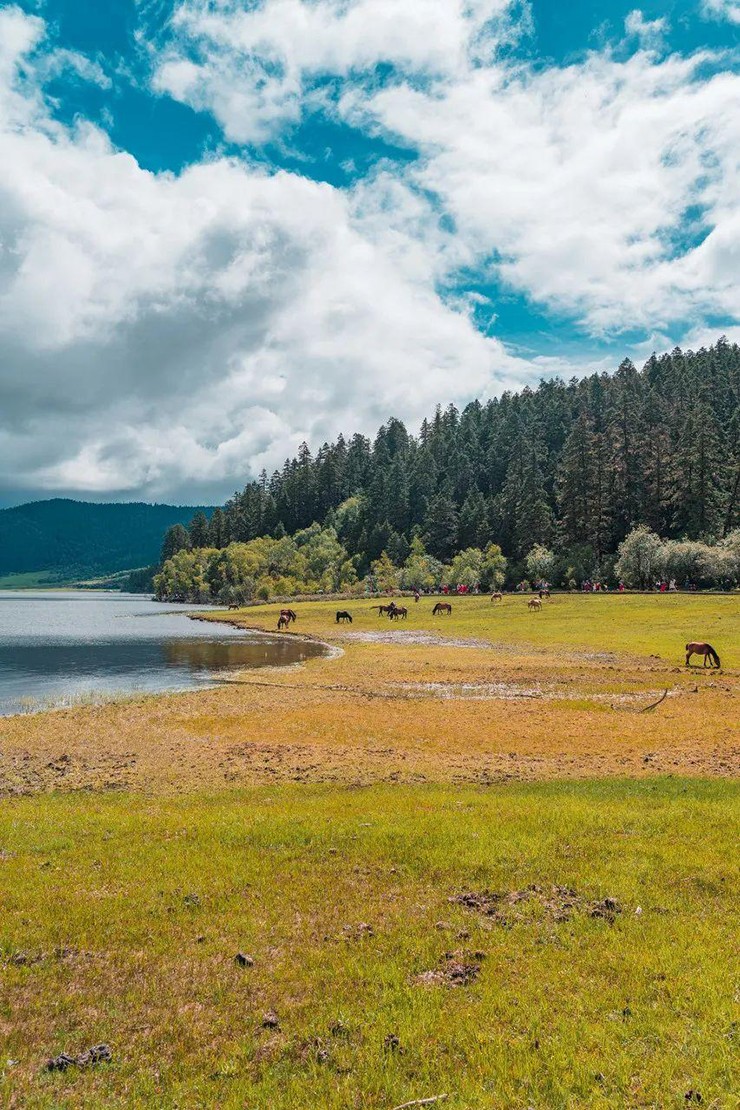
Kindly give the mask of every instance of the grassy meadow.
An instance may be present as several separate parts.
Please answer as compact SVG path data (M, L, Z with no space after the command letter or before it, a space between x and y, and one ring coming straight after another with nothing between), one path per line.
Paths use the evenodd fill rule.
M557 597L532 615L521 597L452 599L453 617L431 617L431 601L411 602L408 622L390 625L364 602L300 604L297 631L321 638L340 651L296 669L242 672L217 689L0 719L0 1104L12 1107L93 1107L388 1108L443 1094L449 1108L735 1107L738 1088L738 692L740 688L740 599L731 596ZM48 1074L45 1058L103 1042L112 1046L112 1062ZM683 666L686 639L709 639L721 654L722 671ZM275 628L278 605L228 615L245 626ZM334 624L336 607L351 609L352 626Z

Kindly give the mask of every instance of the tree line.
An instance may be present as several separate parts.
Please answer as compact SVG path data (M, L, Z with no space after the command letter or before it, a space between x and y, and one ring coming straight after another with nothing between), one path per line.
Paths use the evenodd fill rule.
M395 568L405 567L414 546L442 566L469 549L485 553L496 545L507 560L507 581L514 582L528 575L527 557L536 544L553 553L553 571L564 581L613 577L620 544L640 525L664 540L714 542L730 535L740 523L740 347L722 339L708 349L651 356L640 371L626 359L614 373L596 373L566 382L558 377L484 403L475 400L461 411L451 405L424 420L417 435L412 435L400 419L392 418L370 439L360 434L323 444L314 456L306 443L271 476L264 472L211 514L198 513L188 529L176 526L165 535L162 563L182 549L220 549L270 536L277 541L317 525L333 531L361 581L384 554Z

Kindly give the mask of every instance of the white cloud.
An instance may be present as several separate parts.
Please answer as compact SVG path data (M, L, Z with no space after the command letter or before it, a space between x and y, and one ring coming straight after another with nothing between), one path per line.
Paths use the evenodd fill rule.
M217 117L229 139L256 142L282 135L287 125L320 107L372 135L400 138L419 153L416 162L385 165L345 192L286 172L270 173L238 158L205 160L177 174L149 173L84 120L70 129L55 122L43 95L41 79L65 64L85 79L106 83L102 69L43 43L44 23L11 7L0 13L0 486L205 498L223 494L261 466L274 467L305 438L315 445L341 431L371 431L392 412L413 425L439 401L465 400L569 368L556 357L512 358L497 339L481 335L471 320L482 299L462 292L445 304L436 293L466 267L505 283L536 303L577 316L586 332L610 336L628 328L661 342L670 335L705 336L705 318L738 320L740 80L718 55L660 58L655 49L662 26L633 11L625 27L640 49L625 61L606 49L569 66L537 67L509 60L497 47L530 30L528 8L504 0L266 0L261 3L187 3L178 9L174 38L158 54L152 46L156 88ZM377 66L392 67L392 80L379 81Z
M466 316L444 305L434 291L438 244L430 214L396 184L395 220L382 221L363 199L285 172L271 174L225 158L192 166L178 175L148 173L89 124L71 131L51 121L34 82L20 79L6 59L0 94L3 110L0 147L0 485L172 497L175 490L228 492L256 467L277 465L305 437L315 444L341 431L372 430L392 412L416 422L442 397L464 401L496 382L526 375L530 367L506 355L500 343L480 336ZM0 12L0 40L21 66L42 32L38 21Z
M424 158L406 173L410 181L435 194L455 222L459 239L482 260L495 258L495 271L518 290L550 308L576 314L587 329L596 335L634 327L665 328L679 321L689 323L707 314L735 316L738 308L737 253L740 240L740 185L737 156L740 145L740 76L725 72L702 76L710 57L655 59L641 52L622 63L601 52L574 66L544 70L483 68L428 92L401 85L380 90L371 97L347 92L342 105L348 118L417 144ZM700 245L686 240L692 209L707 235Z
M733 23L740 24L740 0L703 0L702 7L703 13L710 18L721 19L725 19Z
M197 108L212 110L228 137L237 142L260 142L274 135L283 126L300 120L307 83L320 76L370 75L382 63L419 76L459 73L474 59L488 56L497 43L510 37L512 0L266 0L251 6L229 2L208 6L187 0L177 8L172 21L175 37L157 62L153 87Z
M460 0L265 0L255 5L219 4L214 8L187 3L178 9L177 35L157 73L158 86L199 108L210 108L234 141L259 140L314 107L311 78L336 77L341 94L330 108L359 129L397 139L419 151L421 159L395 177L429 201L430 194L456 225L456 238L437 257L437 266L464 259L468 264L489 265L492 275L548 309L573 315L591 335L612 335L631 328L662 329L694 327L705 314L735 318L738 302L740 78L719 54L660 58L656 52L667 24L664 19L647 20L638 8L627 16L624 29L640 49L623 61L607 48L569 66L532 66L497 55L496 47L505 37L528 31L530 13L502 0L468 6ZM392 80L376 83L371 67L381 61L396 66Z
M625 30L627 35L635 37L643 48L653 50L660 48L663 44L663 38L668 28L666 18L659 18L652 20L647 20L640 9L636 9L627 14L625 21Z

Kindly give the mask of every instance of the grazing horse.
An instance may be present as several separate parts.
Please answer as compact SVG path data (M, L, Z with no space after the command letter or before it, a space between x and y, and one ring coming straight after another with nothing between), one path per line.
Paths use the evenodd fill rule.
M285 615L281 614L278 621L277 625L277 629L281 631L289 627L290 623L290 619Z
M407 619L408 613L408 609L405 607L398 607L394 606L389 615L391 620L397 619Z
M452 607L450 603L437 602L432 611L432 615L436 615L446 613L451 615L452 611Z
M495 591L491 596L491 602L498 601L503 601L503 593L500 591Z
M351 615L348 611L336 611L336 623L347 622L352 623L353 619Z
M392 600L389 605L380 605L370 607L372 608L377 608L379 616L386 615L392 615L396 608L395 604Z
M528 602L528 609L531 611L542 611L542 602L541 598L537 597L535 598L531 598Z
M539 599L541 600L544 598L550 598L550 591L546 589L540 589L539 592Z
M706 667L709 659L710 665L720 668L720 658L716 651L710 644L703 642L690 642L685 645L686 655L686 664L688 667L691 656L695 654L704 656L704 667Z
M229 611L234 610L238 610L240 607L238 603L232 603L228 605L228 607Z
M280 613L280 617L286 619L286 624L297 620L297 614L291 609L281 609Z

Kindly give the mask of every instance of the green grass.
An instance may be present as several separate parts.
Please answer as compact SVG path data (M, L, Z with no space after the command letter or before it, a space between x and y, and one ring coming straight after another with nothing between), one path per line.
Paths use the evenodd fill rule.
M0 575L0 589L14 590L57 587L62 584L57 582L50 575L50 571L37 571L13 574Z
M408 1100L447 1092L450 1108L686 1107L688 1091L700 1091L703 1106L734 1108L738 1088L736 983L738 786L732 782L665 779L464 789L437 786L358 789L296 786L161 798L121 794L74 794L5 800L0 813L0 965L0 1100L20 1107L247 1107L251 1110L390 1108ZM518 890L530 884L571 886L588 900L612 895L625 909L612 925L580 911L560 922L530 902L512 909L508 928L448 902L449 896L467 889ZM421 986L414 978L455 950L485 951L478 980L465 987ZM41 1072L45 1056L102 1041L113 1046L113 1064L53 1076ZM260 1028L268 1008L281 1019L277 1033ZM253 955L254 967L238 968L232 959L237 950ZM384 1049L387 1035L397 1035L402 1052Z
M418 604L411 599L403 600L409 611L408 620L392 625L398 635L422 628L448 637L460 636L549 649L559 647L657 656L684 664L684 644L690 640L706 640L715 645L726 667L740 666L740 594L611 594L556 594L544 602L542 612L532 613L526 608L530 595L507 594L502 603L491 603L488 596L452 598L453 615L431 616L436 598L423 597ZM335 631L336 601L295 603L299 618L294 631L331 636ZM389 622L377 616L377 600L360 599L340 604L354 615L352 630L388 630ZM279 603L242 609L237 617L247 625L263 625L273 631L280 607ZM222 612L213 614L214 619L224 619Z

